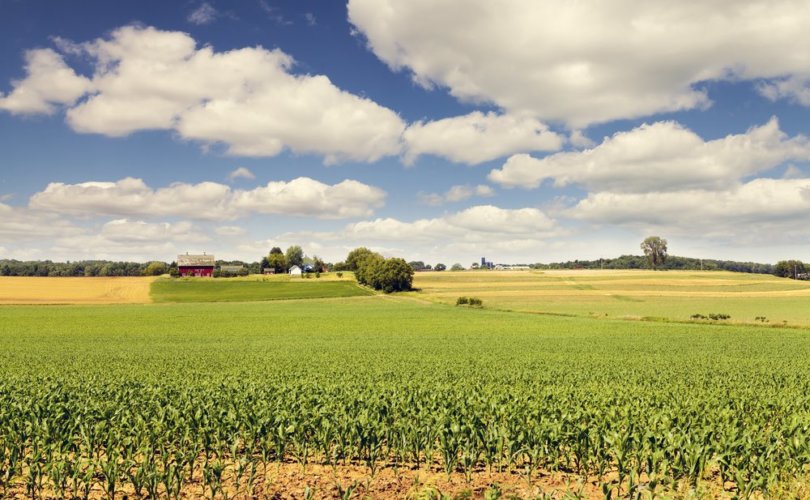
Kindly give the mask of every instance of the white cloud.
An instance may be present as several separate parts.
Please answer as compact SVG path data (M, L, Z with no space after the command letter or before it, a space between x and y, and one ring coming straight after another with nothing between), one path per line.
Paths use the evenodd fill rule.
M383 205L386 193L378 188L349 179L334 185L327 185L306 177L300 177L287 182L272 182L252 190L233 190L227 185L211 182L204 182L197 184L175 183L163 188L155 189L147 186L142 179L126 178L116 182L88 182L76 184L51 183L42 191L33 195L29 203L32 208L81 215L145 216L152 217L174 216L208 220L223 220L236 218L254 213L312 216L329 219L368 216L375 208Z
M693 132L674 122L659 122L616 134L590 150L558 153L539 159L526 155L516 155L508 159L502 167L491 171L488 179L503 186L534 188L546 179L553 179L556 186L579 184L595 191L629 192L672 191L695 188L723 189L733 184L740 178L768 170L790 160L810 160L810 139L800 135L789 139L780 129L775 117L762 126L750 128L745 134L730 135L717 140L705 141Z
M147 242L162 242L166 241L199 242L211 241L209 237L194 227L192 223L185 221L173 223L153 223L124 219L117 219L106 223L101 227L100 235L114 242L140 244Z
M490 239L495 235L522 235L547 236L560 231L556 223L540 210L534 208L506 209L490 205L478 205L454 213L431 219L420 219L408 222L392 218L380 218L348 224L344 229L333 233L306 233L326 240L371 241L399 241L403 244L416 240L422 242L429 241L464 240L482 242Z
M187 20L192 23L198 25L206 25L211 23L218 17L219 13L212 5L207 2L203 2L200 6L195 9L188 15Z
M673 233L704 237L719 236L731 238L759 238L761 243L771 240L781 232L796 231L803 233L805 238L810 237L810 231L806 227L807 214L810 209L810 178L796 179L773 179L761 178L721 191L700 189L670 192L625 193L605 192L590 194L568 212L568 216L600 224L606 224L663 228Z
M255 176L252 171L251 171L245 167L238 167L229 174L227 178L231 181L238 179L254 180Z
M230 154L248 156L274 156L287 149L295 153L323 155L327 164L348 160L371 162L385 156L399 154L404 123L396 113L368 99L340 90L324 75L293 75L294 60L279 49L271 50L255 47L216 52L209 46L200 48L188 34L127 25L114 31L109 37L82 44L72 44L61 40L58 45L88 55L95 66L91 83L75 74L54 51L32 51L37 56L29 64L29 78L15 84L15 90L2 101L5 109L17 112L39 113L52 111L49 102L70 104L84 94L87 98L67 110L67 122L77 132L121 136L147 129L175 130L182 138L209 144L223 143Z
M457 202L466 200L474 196L485 197L489 197L494 195L494 191L489 185L478 185L474 187L467 185L456 185L451 187L448 191L442 194L432 193L420 193L417 195L420 201L425 204L435 206L441 205L448 202Z
M226 237L231 237L242 236L248 233L244 228L236 226L220 226L215 229L216 234Z
M59 215L30 209L25 207L18 207L0 203L0 238L9 241L15 241L63 235L81 232L83 230Z
M810 53L796 49L810 44L810 3L791 0L739 0L668 2L611 1L591 0L581 2L521 0L450 0L439 3L428 0L349 0L349 20L367 39L369 48L392 69L412 71L414 80L424 86L438 85L447 87L452 95L466 101L493 103L510 112L531 112L540 119L560 121L575 127L622 118L646 116L661 112L698 108L710 104L701 82L713 80L751 80L781 78L810 72Z
M244 212L271 214L283 214L305 216L315 216L326 219L337 219L372 215L373 208L383 206L386 193L378 188L352 180L346 180L334 185L327 185L306 177L300 177L287 182L269 182L266 186L247 191L236 191L232 203L234 209Z
M786 99L800 104L804 106L810 106L810 76L806 75L795 75L785 78L779 79L769 82L765 82L759 85L758 89L762 95L773 101L781 99Z
M518 152L541 151L551 151L561 149L563 142L562 137L549 130L547 126L535 119L527 116L501 115L491 112L486 114L476 111L466 115L425 122L417 122L409 126L405 131L403 137L406 144L405 163L412 164L419 155L429 154L439 156L458 163L474 165Z
M66 65L62 57L51 49L35 49L26 52L26 77L22 80L12 82L13 90L4 97L0 93L0 109L16 114L34 114L38 113L51 114L56 110L56 105L70 105L87 92L90 87L90 82L87 78L77 75L75 71Z

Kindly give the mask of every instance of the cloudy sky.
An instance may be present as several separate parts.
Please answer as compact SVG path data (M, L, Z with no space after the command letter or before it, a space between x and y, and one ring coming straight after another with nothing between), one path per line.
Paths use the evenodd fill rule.
M667 237L673 255L771 262L784 258L810 259L810 3L803 0L583 0L441 0L148 1L138 0L68 2L0 0L0 258L173 260L177 253L206 251L226 259L257 260L273 246L302 245L307 252L335 262L359 245L411 260L468 264L484 256L496 262L542 262L636 254L645 235Z

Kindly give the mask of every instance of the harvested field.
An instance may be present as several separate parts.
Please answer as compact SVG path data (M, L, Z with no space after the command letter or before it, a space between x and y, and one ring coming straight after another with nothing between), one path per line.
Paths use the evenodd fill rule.
M151 302L149 293L151 284L154 278L147 277L0 277L0 304L14 304L18 305L37 304L127 304Z
M613 270L565 271L480 271L417 273L414 282L420 298L453 305L459 296L480 297L488 308L526 312L618 318L660 318L683 321L696 314L724 313L731 315L731 322L805 325L810 324L810 311L805 306L810 294L810 282L763 275L724 272Z

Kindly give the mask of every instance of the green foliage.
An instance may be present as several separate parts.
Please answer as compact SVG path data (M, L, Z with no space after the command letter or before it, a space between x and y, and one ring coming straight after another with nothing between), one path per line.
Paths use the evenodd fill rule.
M349 252L344 264L345 268L340 270L357 271L362 263L368 258L373 255L378 255L365 247L360 247Z
M281 274L286 273L287 269L287 262L284 254L280 253L271 253L267 258L268 267L273 268L276 274Z
M656 236L650 236L643 241L640 246L648 260L650 267L654 270L661 266L666 262L667 256L667 240Z
M351 260L357 262L356 278L359 283L387 293L411 290L414 271L412 267L402 259L398 258L384 259L380 254L363 252L360 254L361 260L347 258L347 263Z
M606 321L485 311L477 314L451 307L372 298L368 300L291 301L271 304L194 304L87 307L3 307L0 342L0 496L9 483L37 499L46 487L67 498L135 490L154 498L173 497L193 480L212 497L273 497L272 482L264 482L262 491L251 492L250 471L293 459L305 464L365 463L370 473L403 457L417 465L475 475L489 469L521 471L529 482L538 471L563 470L572 482L596 477L613 497L678 497L677 491L699 491L701 482L736 484L724 495L744 497L771 497L780 482L804 477L810 450L809 344L806 331L730 326Z
M303 268L304 260L304 253L301 247L297 245L292 245L286 250L285 255L286 264L288 269L294 266L298 266Z
M436 271L445 271L446 269L446 265L442 263L438 263L432 268Z
M149 276L157 276L165 274L168 272L168 267L165 262L154 261L149 263L146 267L144 271L144 275Z
M805 265L802 261L796 260L785 260L777 262L774 268L774 274L777 276L798 279L800 274L807 273Z
M469 304L469 298L464 296L462 296L457 298L456 303L457 306L461 305L465 305Z
M454 263L450 270L453 271L463 271L464 269L464 267L459 263Z

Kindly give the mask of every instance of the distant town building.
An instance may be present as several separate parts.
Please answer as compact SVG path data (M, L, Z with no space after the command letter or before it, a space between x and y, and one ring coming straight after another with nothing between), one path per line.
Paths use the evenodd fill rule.
M483 269L494 269L494 267L495 267L493 263L489 261L487 261L485 257L481 257L481 261L480 268Z
M201 255L191 255L187 253L184 255L178 255L177 259L178 271L181 276L208 277L212 277L215 266L215 257L204 253Z

